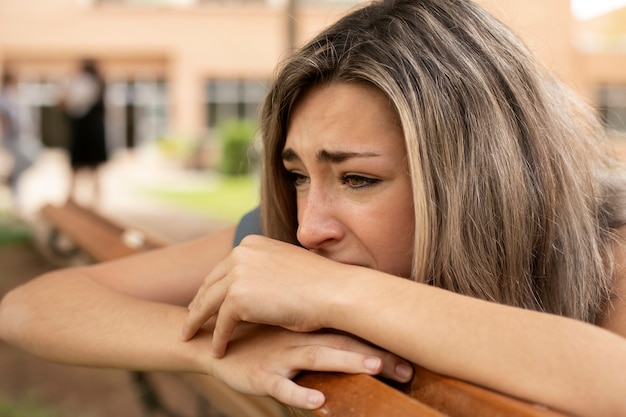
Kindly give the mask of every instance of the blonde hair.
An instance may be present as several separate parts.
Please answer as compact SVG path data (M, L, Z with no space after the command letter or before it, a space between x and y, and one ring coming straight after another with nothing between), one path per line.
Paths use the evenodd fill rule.
M390 0L370 4L347 15L288 58L280 70L263 107L261 124L264 145L261 216L265 235L296 244L297 219L294 192L280 160L292 109L302 94L314 85L341 82L370 84L386 94L396 111L405 136L408 163L412 174L416 224L413 279L473 297L595 322L610 294L612 267L610 252L611 229L625 222L621 211L624 181L611 171L611 165L600 149L602 130L593 114L580 100L534 60L521 42L501 23L469 0Z

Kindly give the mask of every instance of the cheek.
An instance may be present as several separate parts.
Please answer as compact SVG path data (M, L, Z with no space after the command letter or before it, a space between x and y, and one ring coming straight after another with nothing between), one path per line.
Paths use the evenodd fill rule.
M408 277L411 275L414 247L415 220L412 205L407 203L404 207L396 200L396 204L389 204L381 213L380 217L377 217L377 222L376 233L369 236L373 246L373 255L376 261L377 269L397 276Z

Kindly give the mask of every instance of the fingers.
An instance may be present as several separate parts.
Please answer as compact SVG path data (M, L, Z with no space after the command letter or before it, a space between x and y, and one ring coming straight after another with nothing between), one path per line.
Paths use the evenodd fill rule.
M223 267L220 263L205 280L192 301L189 306L189 311L181 332L181 339L185 341L190 340L198 331L212 316L216 315L223 300L227 289L227 284L222 280L214 282L225 274L222 273Z
M306 409L313 409L321 407L325 401L324 395L319 391L300 386L291 380L300 370L306 370L328 372L378 374L383 368L382 359L358 353L344 351L325 346L315 345L294 347L283 356L285 372L271 373L263 378L267 393L281 402L296 407Z
M377 353L382 356L383 368L380 375L386 378L402 383L410 381L413 376L414 370L410 363L388 352L382 352Z
M232 315L235 313L230 313L227 308L222 308L219 313L213 333L212 344L212 355L217 358L221 358L225 355L228 342L229 342L234 331L235 327L240 320L235 316Z
M295 369L325 372L337 372L355 374L382 375L384 367L390 369L384 372L384 376L400 382L408 382L413 374L413 368L406 362L391 354L387 354L388 364L379 357L337 349L325 346L308 346L294 348L292 353L294 362L290 364ZM288 379L274 374L276 381L267 392L273 397L286 404L305 409L313 409L321 407L325 401L323 393L303 387Z
M410 363L394 354L371 345L349 336L327 335L323 337L332 338L327 340L334 348L349 352L358 352L369 357L379 358L381 362L381 369L375 373L392 380L399 382L408 382L413 376L414 370Z
M286 363L291 369L316 371L325 372L336 372L356 374L361 373L373 375L379 374L383 369L383 360L379 357L367 354L352 351L348 351L322 345L305 345L301 346L293 347L286 358Z
M268 394L281 402L285 404L304 409L315 409L321 407L325 401L324 395L319 391L300 386L289 379L278 375L271 375L266 381L269 385Z
M318 346L319 350L314 347L309 346L305 348L314 350L303 357L308 358L309 366L303 366L302 369L318 371L333 372L377 374L383 370L383 362L380 358ZM315 409L321 407L325 401L324 395L319 391L300 386L290 379L275 374L265 379L269 385L268 394L283 403L302 409ZM413 370L408 364L401 362L396 366L405 367L410 374L402 373L412 377Z

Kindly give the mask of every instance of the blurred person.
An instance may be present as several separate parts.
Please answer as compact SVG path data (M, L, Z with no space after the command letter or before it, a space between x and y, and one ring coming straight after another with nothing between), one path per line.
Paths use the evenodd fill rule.
M21 202L19 196L19 180L22 175L33 163L35 158L31 151L29 152L26 145L22 127L22 118L20 117L18 93L17 88L17 80L14 74L10 70L6 70L2 76L2 83L0 87L0 137L2 141L2 146L8 153L11 159L11 167L8 177L8 183L11 193L13 210L18 214L21 210Z
M109 160L106 139L104 94L105 96L105 83L96 62L90 59L82 60L80 71L69 80L62 99L62 105L69 120L70 141L69 148L70 164L72 173L67 201L76 201L79 178L89 176L92 184L92 200L94 204L101 200L101 184L99 172L100 167Z

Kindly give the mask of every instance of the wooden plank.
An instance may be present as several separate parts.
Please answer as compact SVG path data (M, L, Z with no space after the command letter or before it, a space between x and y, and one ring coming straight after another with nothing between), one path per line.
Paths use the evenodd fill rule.
M370 376L361 374L353 375L334 373L303 372L295 380L298 384L322 391L326 396L326 402L323 407L315 410L305 410L287 407L293 417L343 417L347 416L362 417L441 417L445 415L428 406L408 396L404 393Z
M439 416L462 417L565 417L565 414L536 405L481 387L456 379L437 374L414 364L415 375L411 383L396 387L390 386L370 376L364 375L350 375L330 373L304 372L295 379L298 384L323 391L327 397L327 402L322 408L315 410L303 410L287 407L293 417L355 416L366 417Z
M125 237L129 230L95 213L74 204L68 204L63 206L46 205L42 208L41 215L58 230L70 237L78 247L95 260L99 262L112 260L137 253L147 249L152 249L163 245L153 238L143 235L143 244L138 246L130 245ZM134 231L135 235L140 232Z
M432 372L422 367L414 365L415 375L408 391L408 395L434 408L447 415L458 417L473 417L477 416L488 417L513 416L524 417L564 417L564 414L536 405L469 383Z

